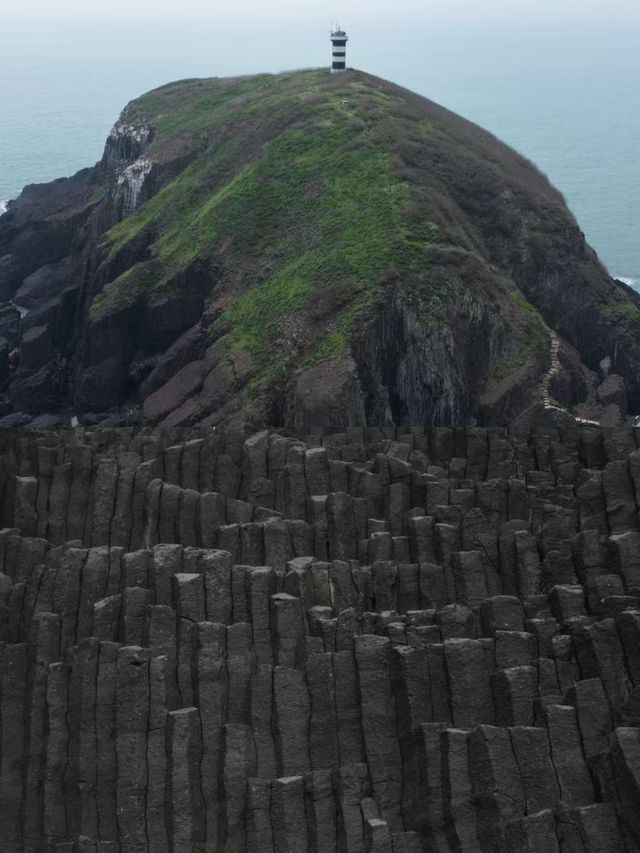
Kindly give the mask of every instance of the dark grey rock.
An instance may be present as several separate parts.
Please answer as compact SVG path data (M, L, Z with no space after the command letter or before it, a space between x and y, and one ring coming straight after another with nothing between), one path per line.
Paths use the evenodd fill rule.
M0 850L35 853L45 849L114 853L238 851L383 852L610 853L639 847L637 726L640 722L640 624L636 518L628 493L640 477L634 434L603 435L586 427L555 426L553 433L516 436L505 430L357 430L292 439L273 433L213 433L209 428L3 432L0 436L0 723Z

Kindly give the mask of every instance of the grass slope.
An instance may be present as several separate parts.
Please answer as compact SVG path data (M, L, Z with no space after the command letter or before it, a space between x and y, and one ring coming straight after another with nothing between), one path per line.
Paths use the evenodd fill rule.
M424 325L444 320L447 303L457 299L469 280L481 281L491 235L479 233L444 194L441 176L433 177L448 157L455 168L450 180L472 188L481 205L487 173L496 186L520 173L539 203L554 209L559 198L526 162L512 152L495 154L491 137L478 130L474 154L463 142L467 126L444 111L432 117L420 113L404 91L357 72L332 77L324 70L226 80L186 81L158 89L130 105L123 116L128 123L153 125L156 134L148 154L169 177L151 201L106 234L102 247L105 268L115 267L131 246L149 245L150 259L134 265L108 283L90 307L95 322L126 305L171 294L189 279L185 274L194 263L207 259L225 281L221 292L212 278L209 304L216 312L218 329L229 335L230 350L250 353L260 382L270 378L276 364L282 369L346 353L354 323L383 297L385 285L401 280ZM512 361L518 366L545 331L537 313L513 290L514 309L521 314L523 349ZM504 222L495 222L496 240L510 227L507 210Z

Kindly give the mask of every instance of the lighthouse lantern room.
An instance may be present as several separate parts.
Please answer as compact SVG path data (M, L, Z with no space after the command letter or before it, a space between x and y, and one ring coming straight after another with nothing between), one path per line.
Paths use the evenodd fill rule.
M333 50L332 55L332 64L331 73L340 73L346 71L346 49L348 38L346 32L337 24L331 33L331 38Z

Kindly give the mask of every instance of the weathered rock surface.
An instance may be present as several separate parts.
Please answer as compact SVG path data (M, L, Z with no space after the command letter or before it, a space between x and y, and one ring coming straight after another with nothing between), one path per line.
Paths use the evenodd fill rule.
M292 429L393 425L505 425L522 416L527 424L572 413L612 426L640 413L640 295L607 275L560 195L530 163L484 131L426 99L363 72L307 71L245 78L182 81L153 91L127 106L108 139L101 163L71 178L25 189L0 222L0 426L42 425L41 415L79 416L84 425L131 426L140 421L164 426L272 424ZM22 364L9 376L8 351L20 349Z
M343 433L216 433L212 430L0 431L0 850L4 853L88 851L171 853L316 851L320 853L420 853L556 851L560 853L637 853L640 849L640 579L636 431L577 427L530 434L480 429L353 429Z

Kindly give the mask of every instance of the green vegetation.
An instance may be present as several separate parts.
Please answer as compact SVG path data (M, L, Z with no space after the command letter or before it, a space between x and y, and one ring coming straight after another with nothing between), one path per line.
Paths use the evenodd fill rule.
M531 305L520 291L514 288L512 291L512 295L513 301L529 314L539 317L537 309L532 305Z
M487 379L486 390L493 388L521 370L529 361L534 360L539 364L543 364L549 355L550 336L539 326L528 331L523 347L517 355L502 361L494 367Z
M275 268L275 274L263 283L253 273L254 286L241 295L223 318L231 323L238 343L253 353L264 347L266 335L282 317L306 309L322 309L325 295L330 299L324 309L347 307L352 314L354 296L363 308L376 297L376 290L388 277L393 265L402 258L402 242L398 237L399 210L406 192L399 182L394 181L384 156L364 140L350 150L342 150L348 141L346 130L334 126L307 133L295 130L271 145L265 157L246 173L224 205L226 223L238 223L240 238L235 241L237 261L258 256L261 268ZM335 293L335 283L340 282L340 290Z
M346 353L352 326L381 297L385 283L422 266L429 249L445 242L440 228L421 213L413 186L397 174L392 154L381 138L395 98L360 81L357 76L338 86L326 72L305 73L226 82L195 81L169 86L143 97L128 109L125 120L151 123L156 130L155 147L191 148L190 164L138 211L114 227L104 239L105 264L112 264L130 245L150 244L153 259L116 277L92 303L94 320L141 298L152 298L176 287L181 273L203 257L223 267L238 294L218 322L231 330L232 348L245 350L264 363L284 354L278 342L289 319L298 318L307 330L301 351L290 354L307 362ZM421 122L416 133L431 133L428 122ZM248 141L245 153L238 149L238 138Z
M155 279L155 268L153 264L138 263L109 283L105 287L94 299L91 306L91 315L94 320L98 320L113 313L124 310L136 304L144 295L152 290Z
M148 155L163 169L163 186L143 207L106 233L101 247L104 274L112 279L91 304L94 321L142 301L176 294L191 286L190 269L211 268L210 282L197 278L218 335L224 335L232 358L241 351L251 356L252 386L257 393L285 372L329 358L342 358L349 353L355 329L384 300L387 288L398 286L424 330L447 322L450 310L458 311L468 295L476 291L497 304L504 298L504 286L486 258L486 246L502 245L519 214L499 199L506 173L521 161L511 152L497 156L494 141L477 129L478 140L460 140L455 117L434 119L397 89L358 72L334 77L323 70L222 80L196 80L170 84L143 97L126 108L125 123L152 125L155 135ZM541 349L541 318L519 292L512 292L522 353L495 373L513 372ZM477 231L463 211L472 208L474 221L490 222L488 233Z
M508 290L514 303L524 312L522 327L518 334L514 334L514 340L521 341L520 351L514 355L499 362L493 369L487 378L485 388L486 392L496 387L524 368L528 362L533 361L540 365L546 364L549 360L551 333L543 319L535 307L529 303L520 291L513 287Z
M640 308L631 302L627 302L610 305L603 308L602 312L604 316L613 321L620 324L625 327L636 324L640 322Z

